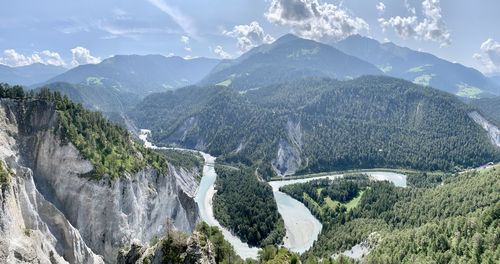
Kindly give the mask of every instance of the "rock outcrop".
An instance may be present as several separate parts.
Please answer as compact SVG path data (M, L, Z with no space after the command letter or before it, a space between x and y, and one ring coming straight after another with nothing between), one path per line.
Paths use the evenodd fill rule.
M491 123L487 120L480 114L475 111L470 113L469 112L469 116L488 133L488 135L492 143L498 147L500 147L500 129Z
M9 184L3 185L0 197L0 263L115 263L120 248L129 246L132 240L141 245L146 245L158 234L164 234L172 228L186 232L192 232L198 219L198 210L193 198L196 187L189 169L170 166L167 175L159 175L154 169L145 169L134 174L125 174L116 180L104 175L99 181L87 177L93 168L90 162L82 158L77 149L70 142L62 142L54 132L54 127L57 122L57 113L50 103L38 100L24 101L0 99L0 160L13 172Z
M303 133L300 122L296 123L289 119L286 125L287 136L287 140L280 140L278 150L275 158L272 162L272 166L274 170L278 175L283 176L292 175L302 166L302 162L301 153L303 143L302 142Z
M118 258L117 264L142 264L146 263L157 264L167 263L190 264L216 264L215 257L214 247L211 241L206 236L199 232L195 231L191 236L187 237L183 234L174 232L170 232L156 243L150 247L144 247L133 243L129 249L120 251Z

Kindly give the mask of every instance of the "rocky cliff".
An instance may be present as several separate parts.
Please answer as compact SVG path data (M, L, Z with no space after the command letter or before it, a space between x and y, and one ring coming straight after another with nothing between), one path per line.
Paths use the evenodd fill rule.
M52 104L41 100L22 101L0 98L0 160L9 172L9 182L3 185L0 197L0 263L115 263L119 249L134 243L142 245L148 244L155 236L165 234L170 228L192 233L198 218L197 206L193 199L196 184L185 184L194 181L194 176L190 169L170 166L167 175L159 175L155 170L147 168L134 174L125 174L115 180L104 175L99 181L87 177L93 169L92 164L81 156L76 148L70 142L62 142L53 129L58 117Z

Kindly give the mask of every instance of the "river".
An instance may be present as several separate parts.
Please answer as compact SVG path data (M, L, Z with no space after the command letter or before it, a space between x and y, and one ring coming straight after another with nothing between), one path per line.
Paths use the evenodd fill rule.
M303 183L318 179L335 179L343 176L340 174L336 174L310 178L285 180L268 182L273 190L274 197L277 203L278 209L285 223L286 235L284 241L284 246L293 251L301 254L311 247L320 234L323 225L314 217L304 204L286 194L279 191L280 186L298 183ZM259 248L251 247L242 241L228 230L220 225L213 215L212 199L215 193L215 183L217 176L215 172L214 166L216 158L206 153L195 151L202 155L205 161L203 169L203 175L196 194L195 200L198 205L199 209L200 218L212 226L216 226L220 228L225 238L234 248L237 254L243 258L252 258L256 259ZM379 171L381 172L364 172L375 180L386 180L392 182L399 187L406 187L406 176L398 173ZM143 140L146 147L154 149L161 149L147 140L148 135L150 134L150 130L141 130L140 139Z
M148 141L148 137L151 133L150 130L145 129L141 129L141 132L138 137L144 142L145 147L153 149L174 149L198 152L203 156L205 162L203 168L202 178L195 196L195 202L198 204L200 219L211 226L215 226L219 228L223 234L225 239L233 246L237 254L244 259L249 258L256 259L259 248L251 247L247 244L243 242L236 236L227 229L221 226L219 222L215 218L213 212L213 205L212 200L215 193L215 183L217 176L214 166L216 158L206 153L200 151L178 148L157 147Z
M310 212L305 205L288 195L278 190L283 186L298 183L304 183L319 179L327 179L334 180L343 176L340 174L335 174L311 178L295 179L291 180L271 181L269 183L273 189L274 196L278 206L278 210L285 222L286 234L284 242L284 246L297 253L302 253L310 248L318 237L322 229L322 225ZM395 186L402 187L406 187L406 176L401 174L390 172L381 172L363 172L369 175L373 180L386 180L392 182Z

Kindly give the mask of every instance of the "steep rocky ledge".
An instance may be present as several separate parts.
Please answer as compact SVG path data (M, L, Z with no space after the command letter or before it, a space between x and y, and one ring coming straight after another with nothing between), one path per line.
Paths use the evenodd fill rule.
M470 113L469 112L469 116L488 133L488 135L492 143L498 147L500 147L500 129L491 123L480 114L475 111Z
M134 174L126 174L115 180L105 176L100 180L85 178L93 168L91 163L82 158L78 151L71 143L65 144L54 134L53 128L57 120L57 113L50 103L36 100L23 102L9 99L0 99L0 160L10 171L9 183L2 186L0 197L0 263L103 263L115 263L120 249L128 246L132 243L147 245L157 235L161 236L171 229L192 232L198 219L198 210L193 198L197 184L191 184L195 178L190 169L170 167L167 175L158 175L155 170L146 169Z

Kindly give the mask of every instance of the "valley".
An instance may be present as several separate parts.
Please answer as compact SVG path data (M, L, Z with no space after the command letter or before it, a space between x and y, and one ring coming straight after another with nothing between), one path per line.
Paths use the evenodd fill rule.
M280 188L284 186L324 179L335 179L342 178L342 174L332 175L310 177L306 177L302 179L284 179L272 181L268 184L272 187L274 199L277 201L278 210L285 223L286 235L283 242L284 246L294 252L303 253L308 250L313 245L322 229L322 225L301 202L280 191ZM219 223L214 216L213 209L213 198L216 193L215 188L215 184L217 176L215 169L216 158L206 153L200 152L205 161L203 169L203 175L196 193L196 201L198 205L200 217L206 223L220 228L225 238L234 248L236 253L243 258L257 258L257 253L260 248L250 246L242 241L230 231ZM382 181L388 181L393 183L399 187L406 187L406 175L389 172L373 171L367 173L373 180ZM147 140L151 134L150 130L145 129L141 129L140 137L146 147L153 149L167 149L169 148L156 146ZM187 151L199 151L193 150L184 150Z
M364 3L317 0L225 1L177 1L155 0L138 2L64 1L45 5L29 0L29 5L10 2L0 9L0 123L0 264L328 264L499 263L500 255L500 44L487 32L463 25L461 5L440 4L440 0ZM489 2L467 7L471 15L497 18L485 11L498 4ZM484 28L499 24L474 20Z

